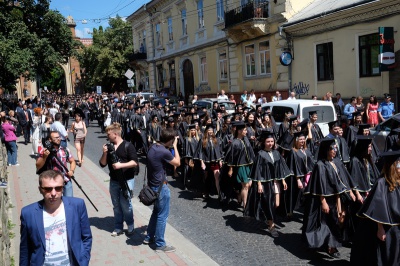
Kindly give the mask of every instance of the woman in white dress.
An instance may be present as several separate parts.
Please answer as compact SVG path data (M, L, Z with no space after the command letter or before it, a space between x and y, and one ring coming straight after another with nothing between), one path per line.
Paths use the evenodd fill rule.
M107 105L105 108L105 113L104 115L106 119L105 118L104 126L106 127L110 125L111 123L111 114L110 109Z
M32 119L32 153L30 154L35 155L39 154L38 153L38 148L41 142L40 133L40 127L42 123L42 118L43 110L39 107L38 107L34 109L34 116Z

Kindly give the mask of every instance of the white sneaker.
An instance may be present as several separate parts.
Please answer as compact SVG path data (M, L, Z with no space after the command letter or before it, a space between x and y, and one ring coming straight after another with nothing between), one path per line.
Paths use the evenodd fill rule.
M111 236L116 237L114 236L118 236L122 234L123 234L123 230L119 229L115 229L112 233Z

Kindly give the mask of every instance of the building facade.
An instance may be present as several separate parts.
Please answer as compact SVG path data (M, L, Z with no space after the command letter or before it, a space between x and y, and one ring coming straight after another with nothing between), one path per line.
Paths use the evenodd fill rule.
M262 0L253 2L244 0L154 0L140 8L127 18L132 23L133 39L135 52L132 56L130 61L135 73L136 85L139 90L156 92L174 95L181 93L186 99L193 94L204 96L214 96L223 89L228 93L238 94L244 91L253 89L258 92L288 89L288 68L281 65L279 59L281 52L287 48L287 44L279 34L279 26L294 14L302 9L309 1L287 1L283 0L267 1Z
M332 7L332 1L316 0L282 25L287 38L293 47L293 61L291 68L293 88L304 94L301 98L309 98L314 94L321 98L328 92L341 93L342 97L347 99L353 96L361 96L368 101L371 94L381 98L385 92L392 94L392 99L396 104L398 100L397 94L400 89L400 68L399 64L400 56L400 36L398 32L400 23L400 2L395 0L366 1L356 0L346 0L336 1ZM393 27L393 39L389 40L394 51L396 63L391 65L391 71L380 71L379 56L380 45L383 39L379 32L378 27Z

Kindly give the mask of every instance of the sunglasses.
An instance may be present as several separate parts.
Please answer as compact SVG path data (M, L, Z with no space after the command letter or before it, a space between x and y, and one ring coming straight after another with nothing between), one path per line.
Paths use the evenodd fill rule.
M56 191L57 192L61 192L63 190L63 186L58 186L54 187L40 187L42 190L48 193L52 192L54 188Z

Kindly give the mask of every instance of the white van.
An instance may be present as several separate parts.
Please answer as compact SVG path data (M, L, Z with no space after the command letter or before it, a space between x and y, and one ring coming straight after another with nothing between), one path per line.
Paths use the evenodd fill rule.
M298 117L299 121L303 121L304 119L309 117L309 111L317 111L318 118L317 123L320 127L323 134L325 137L329 132L329 128L327 123L333 121L337 120L337 115L333 103L329 101L311 100L305 100L299 99L297 100L284 100L273 102L266 103L261 106L264 111L269 107L274 118L277 124L282 123L285 117L285 113L290 112Z

